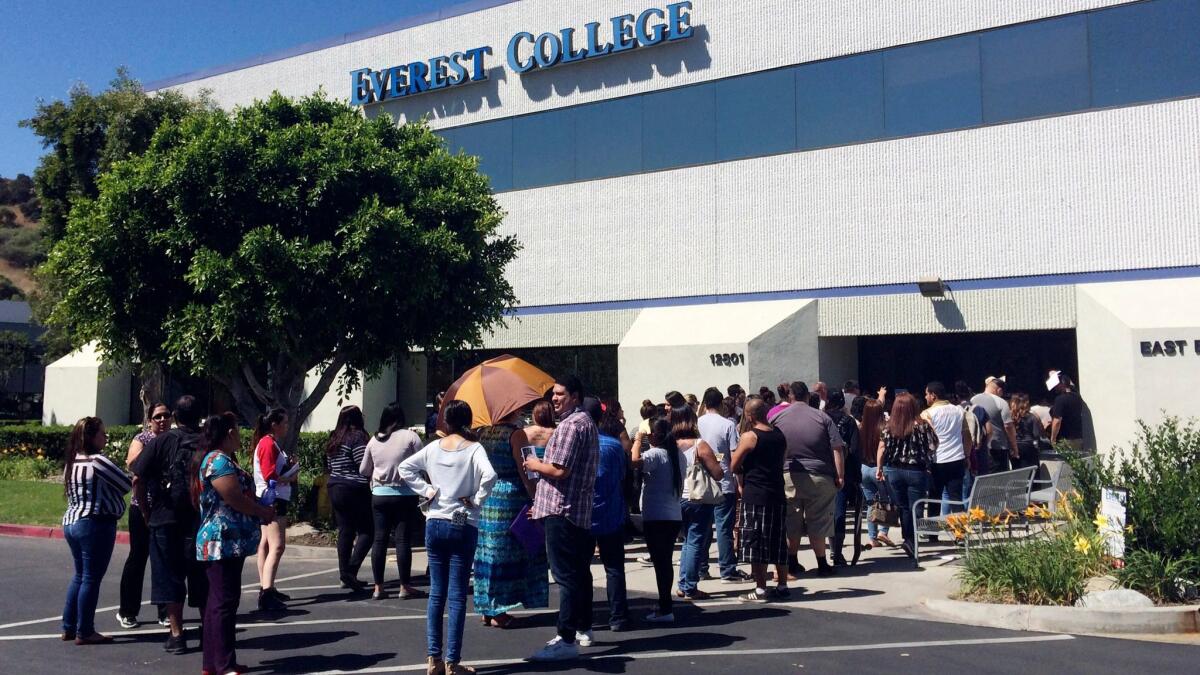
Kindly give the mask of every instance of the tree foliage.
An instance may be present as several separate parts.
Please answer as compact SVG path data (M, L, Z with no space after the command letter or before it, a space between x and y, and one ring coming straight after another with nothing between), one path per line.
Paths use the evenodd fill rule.
M0 204L13 205L18 205L26 202L33 198L33 181L28 175L19 173L15 178L11 179L0 177Z
M293 429L298 428L343 369L350 378L373 372L415 347L445 349L476 341L516 300L502 272L519 247L514 238L496 234L502 215L474 158L451 155L423 122L398 126L385 117L367 121L357 110L319 95L295 101L277 95L232 113L206 108L163 123L143 154L115 164L100 177L98 198L75 204L64 237L53 247L46 267L62 294L49 320L88 340L97 340L106 354L118 361L157 361L192 372L221 377L236 395L248 391L263 406L281 406L292 411ZM321 381L304 397L305 373L323 368Z
M176 92L165 91L147 95L139 82L131 78L125 69L121 68L107 90L95 95L82 83L73 87L67 101L40 102L33 117L19 123L38 135L47 151L34 173L33 182L40 201L41 217L51 242L59 239L65 230L68 213L78 198L94 198L98 195L97 177L116 162L144 151L158 127L164 120L177 120L207 102L190 100Z
M82 84L73 87L67 101L40 102L31 118L19 123L38 135L47 151L34 173L33 182L36 195L20 205L27 218L43 222L42 235L52 243L62 237L71 208L77 200L94 199L98 194L98 176L117 162L145 151L162 121L180 119L190 111L211 106L206 100L192 100L170 90L147 95L142 86L120 67L107 90L95 94ZM44 272L35 274L39 286L30 299L35 321L46 325L51 310L60 300L57 281ZM50 326L42 338L46 359L51 362L87 341L61 327ZM17 253L33 252L28 257L36 264L41 258L28 242L18 242Z

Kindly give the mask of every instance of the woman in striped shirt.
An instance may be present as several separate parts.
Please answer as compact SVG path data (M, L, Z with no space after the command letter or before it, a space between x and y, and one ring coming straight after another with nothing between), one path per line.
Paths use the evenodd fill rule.
M369 438L364 430L365 422L361 409L353 404L341 408L337 421L326 447L325 467L328 475L328 489L338 528L337 548L341 586L360 593L366 585L358 579L358 572L371 547L374 535L371 494L369 480L359 472Z
M125 509L124 496L131 491L131 481L118 467L100 453L108 441L103 421L96 417L85 417L77 422L70 436L65 459L64 480L67 508L62 521L65 538L70 548L74 562L74 575L68 587L62 622L62 640L75 640L77 645L106 643L113 639L95 632L94 618L101 582L109 564L114 546L117 524Z

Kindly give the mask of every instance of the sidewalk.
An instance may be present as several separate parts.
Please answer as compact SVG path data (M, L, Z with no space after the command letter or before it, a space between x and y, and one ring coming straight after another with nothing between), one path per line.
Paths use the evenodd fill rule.
M899 547L863 551L857 566L837 568L837 576L822 578L815 576L815 560L810 550L802 550L799 558L808 571L797 581L788 582L792 595L787 604L818 610L943 621L924 607L924 599L948 597L956 588L953 577L958 568L955 562L932 557L924 557L921 570L915 568ZM657 591L653 568L641 564L637 559L647 554L639 539L625 548L627 592L631 594L656 596ZM708 599L698 602L698 606L738 603L737 595L748 593L753 583L725 584L714 580L700 582L700 589L709 595ZM327 560L336 566L336 551L332 547L289 545L286 557L293 556L313 560ZM593 581L597 602L602 602L605 584L604 570L596 557L592 565ZM419 573L427 566L424 550L417 548L413 554L413 570ZM710 566L713 573L717 572L717 550L715 542L710 552ZM679 549L677 544L675 555L676 584L678 580ZM739 565L746 572L749 566Z
M792 597L788 604L819 610L928 620L935 617L923 607L923 600L930 597L947 597L955 588L953 577L958 568L954 563L934 558L924 558L921 569L916 569L899 547L863 551L857 566L838 567L835 577L817 578L815 558L810 550L801 550L800 559L807 571L799 580L788 582ZM657 593L653 569L636 562L636 558L645 555L645 547L639 544L626 546L626 579L629 592L653 595ZM711 597L695 604L702 607L707 604L737 602L737 596L746 593L753 587L753 583L725 584L715 580L701 582L699 588ZM605 578L602 566L593 565L593 574L596 588L603 588ZM710 553L710 569L717 574L717 552L714 544ZM675 559L677 573L679 556L677 549ZM748 566L740 564L739 568L748 572Z

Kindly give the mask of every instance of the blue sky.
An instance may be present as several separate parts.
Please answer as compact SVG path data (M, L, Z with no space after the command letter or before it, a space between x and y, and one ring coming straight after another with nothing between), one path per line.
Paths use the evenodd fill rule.
M132 76L145 83L379 25L446 6L460 4L463 0L120 0L3 0L0 24L0 176L13 177L19 172L31 174L43 152L39 140L27 129L18 128L17 122L32 115L38 99L64 99L75 82L83 82L95 91L104 89L119 65L129 66Z

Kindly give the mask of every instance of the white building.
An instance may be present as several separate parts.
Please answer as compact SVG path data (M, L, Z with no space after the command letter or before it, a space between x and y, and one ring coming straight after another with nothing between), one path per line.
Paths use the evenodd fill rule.
M275 90L297 97L322 89L403 121L426 116L452 147L477 155L524 250L507 272L521 302L516 319L482 346L490 350L566 348L589 354L593 376L613 383L631 418L640 399L738 382L751 389L794 378L920 389L929 379L966 380L977 390L987 374L1007 374L1012 387L1039 395L1049 368L1077 375L1101 449L1130 439L1135 416L1199 415L1200 314L1200 0L892 0L699 0L671 4L649 0L476 0L369 32L151 85L195 94L207 89L222 106L244 105ZM926 276L945 280L945 297L923 298L915 282ZM1180 341L1170 356L1154 342Z

